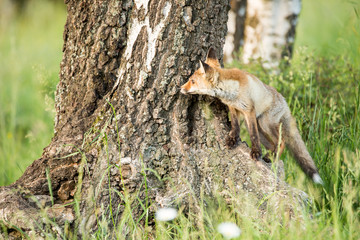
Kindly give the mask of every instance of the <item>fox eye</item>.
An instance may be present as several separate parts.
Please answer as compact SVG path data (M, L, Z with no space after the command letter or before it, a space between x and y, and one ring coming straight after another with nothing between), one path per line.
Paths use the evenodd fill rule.
M193 84L196 82L192 79L191 82Z

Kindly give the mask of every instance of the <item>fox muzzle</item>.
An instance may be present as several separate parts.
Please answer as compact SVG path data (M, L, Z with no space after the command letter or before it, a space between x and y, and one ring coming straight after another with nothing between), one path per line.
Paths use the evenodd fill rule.
M188 91L181 87L180 93L181 92L183 94L188 94Z

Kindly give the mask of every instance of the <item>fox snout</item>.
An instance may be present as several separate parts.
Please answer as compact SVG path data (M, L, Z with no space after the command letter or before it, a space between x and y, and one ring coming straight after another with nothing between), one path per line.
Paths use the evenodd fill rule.
M182 85L181 88L180 92L183 94L187 94L188 92Z
M183 94L188 94L189 92L190 87L189 84L189 80L188 82L181 86L181 88L180 92Z

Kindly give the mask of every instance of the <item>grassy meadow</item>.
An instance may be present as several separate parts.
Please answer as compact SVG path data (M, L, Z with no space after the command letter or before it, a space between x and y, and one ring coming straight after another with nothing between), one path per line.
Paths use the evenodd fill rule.
M0 131L0 185L7 185L16 180L33 161L41 156L42 150L49 143L53 133L54 106L54 93L58 79L59 68L62 55L62 33L66 18L65 7L61 4L55 4L51 1L31 1L27 8L21 10L21 14L16 14L16 9L6 8L6 1L0 5Z
M324 187L315 186L306 178L287 151L283 155L287 182L308 193L313 202L310 213L301 221L281 221L277 219L262 219L240 213L241 203L235 203L227 207L220 198L213 207L202 207L200 213L194 213L186 217L181 214L173 221L166 223L156 223L156 239L223 239L216 229L217 224L224 221L234 222L242 229L240 239L360 239L360 2L353 0L303 0L303 7L297 30L294 56L289 65L284 64L279 75L272 75L255 63L247 67L238 62L234 62L230 65L247 69L268 84L274 87L285 96L296 119L304 140L319 169L324 182ZM65 7L57 1L34 0L18 15L0 7L0 186L10 184L19 177L30 163L41 156L42 150L49 142L52 136L54 115L53 104L62 52L62 33L65 20ZM134 239L146 238L148 232L132 223L130 210L124 214L124 219L119 225L127 221L132 230ZM95 237L99 239L111 238L105 224L99 223L99 229ZM241 136L248 136L245 131Z

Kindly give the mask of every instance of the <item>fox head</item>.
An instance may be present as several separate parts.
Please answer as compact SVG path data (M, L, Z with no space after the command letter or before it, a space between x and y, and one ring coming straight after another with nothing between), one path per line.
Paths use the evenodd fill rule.
M216 57L215 51L211 47L208 52L207 57L205 62L200 61L200 66L189 79L188 82L181 86L181 93L186 94L204 94L213 95L208 93L217 85L217 72L215 68L220 67L220 64Z

